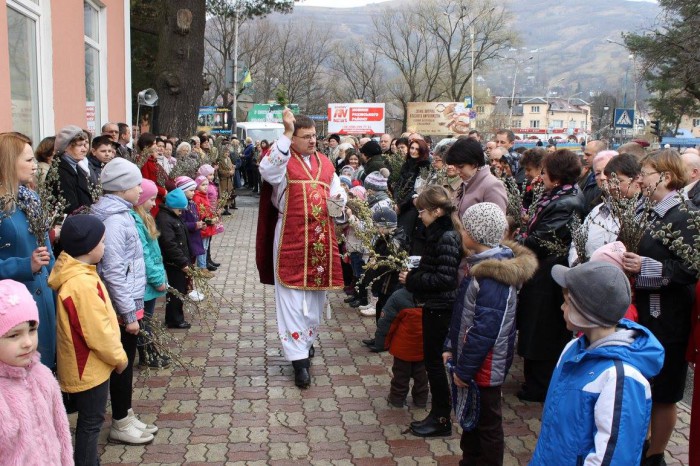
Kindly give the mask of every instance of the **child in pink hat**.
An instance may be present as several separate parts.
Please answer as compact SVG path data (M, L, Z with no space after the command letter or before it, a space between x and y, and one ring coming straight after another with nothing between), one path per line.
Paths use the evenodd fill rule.
M21 465L66 465L73 464L73 453L68 421L59 387L50 370L39 362L39 355L37 351L39 318L37 305L25 285L12 280L0 280L0 412L2 416L0 423L0 448L2 464Z

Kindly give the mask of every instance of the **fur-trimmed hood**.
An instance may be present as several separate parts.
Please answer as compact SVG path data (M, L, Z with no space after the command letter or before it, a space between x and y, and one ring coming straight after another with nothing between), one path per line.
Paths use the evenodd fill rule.
M469 275L477 279L482 278L492 278L500 282L519 288L536 273L538 262L536 255L527 248L513 241L504 241L501 246L467 258L470 265Z

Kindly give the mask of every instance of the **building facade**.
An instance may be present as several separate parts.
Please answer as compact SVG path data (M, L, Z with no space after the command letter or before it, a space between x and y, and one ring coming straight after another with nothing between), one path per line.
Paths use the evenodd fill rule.
M131 79L129 9L129 0L5 0L0 7L0 131L16 131L29 135L36 145L41 138L52 135L64 125L74 124L92 132L99 132L101 125L109 121L131 123Z

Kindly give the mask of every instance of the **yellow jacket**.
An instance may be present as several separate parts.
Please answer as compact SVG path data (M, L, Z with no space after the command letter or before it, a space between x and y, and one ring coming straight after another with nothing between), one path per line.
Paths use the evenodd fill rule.
M59 382L62 391L70 393L81 392L100 385L108 379L115 367L126 362L127 357L122 345L116 314L105 286L97 274L95 266L78 261L63 251L58 258L49 277L49 285L58 292L57 303L57 370Z

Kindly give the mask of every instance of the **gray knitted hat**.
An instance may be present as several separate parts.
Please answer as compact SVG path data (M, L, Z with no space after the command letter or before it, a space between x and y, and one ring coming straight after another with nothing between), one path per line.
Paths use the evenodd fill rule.
M138 167L134 164L126 159L117 157L105 165L101 173L100 180L104 191L111 192L125 191L141 184L142 180L142 175Z

